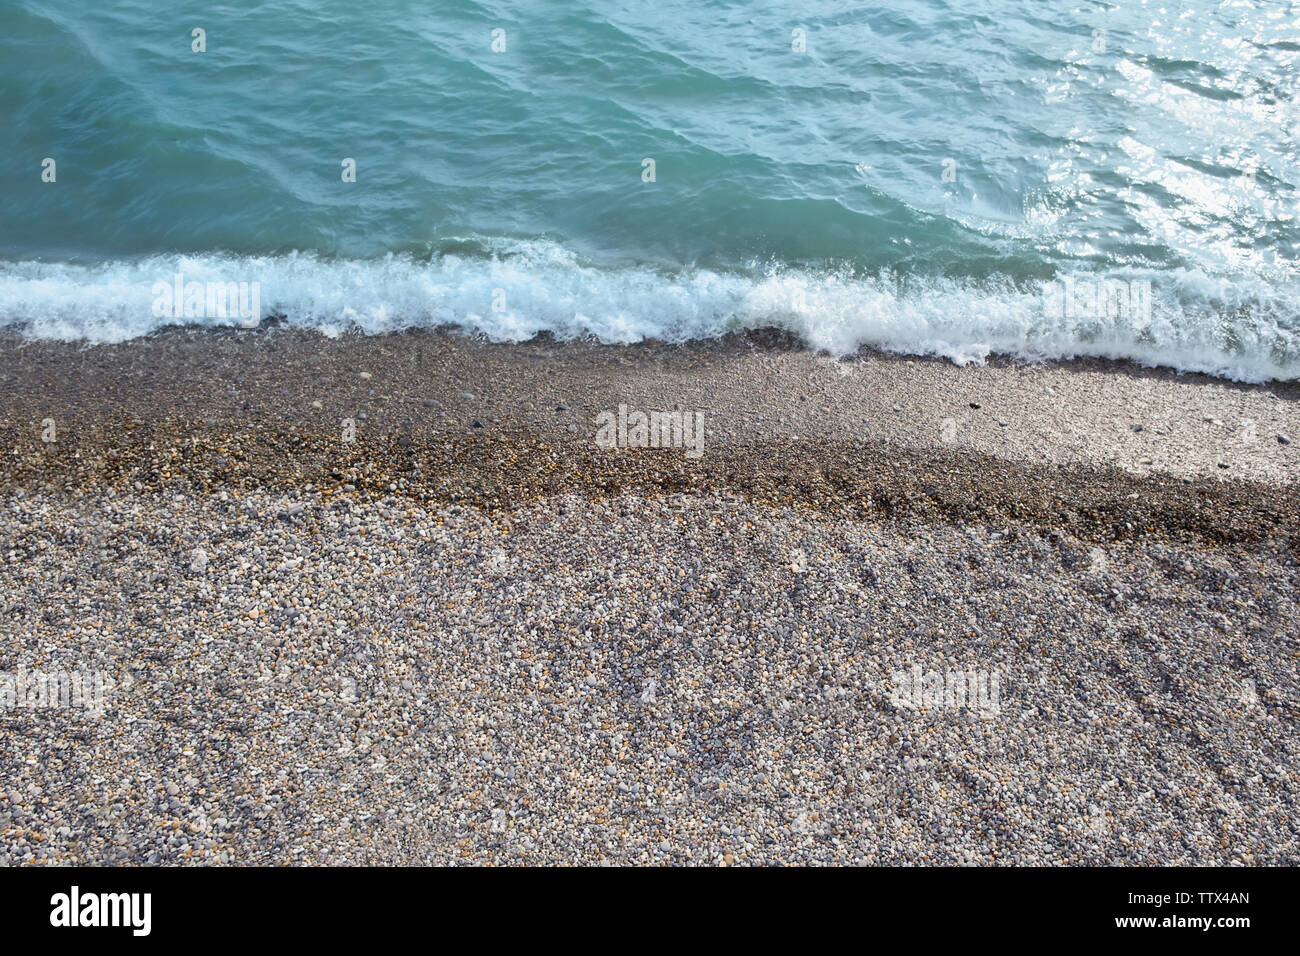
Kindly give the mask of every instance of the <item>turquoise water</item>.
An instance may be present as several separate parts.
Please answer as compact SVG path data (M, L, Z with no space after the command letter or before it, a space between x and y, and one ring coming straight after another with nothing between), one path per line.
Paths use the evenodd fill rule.
M173 280L258 282L261 312L333 333L449 323L507 340L547 331L617 341L706 337L741 327L782 326L835 353L867 345L976 361L995 351L1024 356L1106 355L1253 380L1300 376L1300 152L1300 8L1290 3L1089 3L1036 0L862 4L833 2L481 3L305 0L236 4L5 0L0 5L0 320L36 337L123 340L177 319L155 314L156 284ZM1121 282L1148 306L1127 308L1104 294ZM1066 283L1103 294L1055 306ZM230 317L193 315L188 322L229 325ZM194 28L205 30L206 51L194 52ZM44 159L53 158L55 182L42 182ZM355 160L356 182L344 182L345 159Z

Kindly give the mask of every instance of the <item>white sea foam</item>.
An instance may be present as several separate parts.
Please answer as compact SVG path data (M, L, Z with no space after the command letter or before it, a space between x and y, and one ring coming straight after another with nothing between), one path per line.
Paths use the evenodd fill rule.
M981 362L994 353L1032 359L1090 356L1115 358L1250 381L1300 378L1300 296L1294 284L1218 279L1185 270L1141 275L1152 284L1149 316L1051 309L1041 289L1001 281L875 276L775 267L734 274L697 269L673 274L641 266L611 269L586 264L563 247L544 242L513 243L490 257L446 255L423 261L394 256L371 260L329 260L303 254L270 257L158 256L136 261L81 265L32 262L0 263L0 322L29 338L108 343L136 338L178 319L155 315L155 288L181 274L187 283L260 282L262 316L283 315L289 323L334 336L353 329L369 334L448 324L499 341L524 341L546 330L560 338L591 337L606 343L629 343L651 338L674 342L718 336L732 330L771 327L789 330L813 348L846 355L864 345L904 353L942 355L958 363ZM180 321L199 326L240 326L242 318L197 315Z

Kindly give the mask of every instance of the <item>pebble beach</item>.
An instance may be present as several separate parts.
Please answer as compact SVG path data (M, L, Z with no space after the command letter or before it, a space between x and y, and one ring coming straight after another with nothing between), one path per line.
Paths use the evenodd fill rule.
M590 864L1294 865L1299 859L1300 586L1296 385L1252 386L1104 363L969 366L872 354L841 362L758 336L697 346L493 345L442 332L337 338L273 329L247 333L169 331L113 347L3 341L0 411L0 673L94 671L106 682L102 713L63 707L0 709L0 864ZM595 417L619 405L703 412L705 451L597 447ZM992 701L906 699L900 674L992 676Z

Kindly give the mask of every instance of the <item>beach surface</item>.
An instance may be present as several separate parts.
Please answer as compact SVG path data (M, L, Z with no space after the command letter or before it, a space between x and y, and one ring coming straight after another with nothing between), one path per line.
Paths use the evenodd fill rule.
M432 331L334 338L277 327L249 332L166 331L115 346L0 341L0 673L94 671L107 681L102 714L69 707L0 709L0 863L592 863L1293 864L1299 861L1300 623L1300 385L1253 386L1099 361L968 366L872 353L841 362L763 333L686 346L529 342L508 346ZM620 408L702 414L703 449L598 447L597 417ZM907 694L915 673L946 688L976 674L992 692L975 700Z

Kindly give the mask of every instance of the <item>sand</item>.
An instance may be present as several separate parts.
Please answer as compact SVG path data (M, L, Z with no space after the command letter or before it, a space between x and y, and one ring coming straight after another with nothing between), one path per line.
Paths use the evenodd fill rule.
M692 346L498 345L430 332L338 339L276 328L252 333L173 331L112 347L4 342L0 490L0 673L91 669L110 681L102 715L65 708L0 711L0 862L37 862L1296 863L1299 518L1295 497L1300 421L1297 385L1249 386L1099 362L969 367L874 354L839 362L760 335ZM596 416L622 406L704 413L704 451L596 447ZM899 693L913 667L949 688L969 674L998 680L997 706Z

